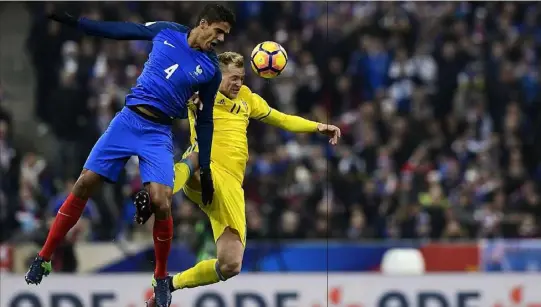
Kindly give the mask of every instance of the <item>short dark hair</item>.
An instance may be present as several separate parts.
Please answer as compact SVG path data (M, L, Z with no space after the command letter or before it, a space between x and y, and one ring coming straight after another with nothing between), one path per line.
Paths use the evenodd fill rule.
M210 24L217 22L227 22L232 27L234 27L236 22L236 17L232 10L225 6L220 4L208 4L204 6L204 7L198 17L198 24L203 18Z

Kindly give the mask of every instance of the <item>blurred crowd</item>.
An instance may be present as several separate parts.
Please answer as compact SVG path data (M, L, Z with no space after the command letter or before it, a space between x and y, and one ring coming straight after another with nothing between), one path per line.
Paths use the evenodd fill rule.
M341 145L331 148L323 137L312 135L294 135L257 122L249 125L250 157L245 182L248 239L314 239L330 237L344 239L423 238L455 240L489 237L539 237L541 221L540 195L541 169L541 104L539 76L541 47L541 3L533 2L255 2L230 2L237 12L238 24L221 50L233 50L248 56L257 43L268 39L281 43L289 53L288 67L278 79L267 81L248 72L246 82L254 91L260 93L272 107L312 119L337 124L344 130ZM35 115L58 137L58 158L47 160L31 152L16 152L16 142L10 136L9 116L0 106L0 198L2 239L38 240L75 179L92 145L124 103L124 97L140 73L150 48L148 42L96 39L45 20L45 13L59 9L96 19L141 22L167 19L192 26L202 2L77 2L71 3L32 3L33 25L27 44L37 78ZM150 238L145 228L133 225L131 195L141 187L136 159L131 159L118 183L104 187L89 206L84 239L95 240ZM174 198L176 234L180 240L196 236L195 224L204 217L181 193ZM182 153L188 142L187 122L179 121L175 128L176 153Z

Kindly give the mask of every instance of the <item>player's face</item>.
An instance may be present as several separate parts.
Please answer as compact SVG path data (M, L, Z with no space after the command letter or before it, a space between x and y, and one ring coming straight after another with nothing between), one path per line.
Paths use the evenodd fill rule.
M222 71L222 80L220 86L220 92L230 99L235 99L237 96L243 83L245 75L245 71L244 68L240 68L236 67L231 63L227 68Z
M202 20L200 25L202 29L202 34L199 43L200 47L204 50L212 50L218 44L224 42L225 35L230 33L231 27L229 23L225 22L215 22L210 24L204 20Z

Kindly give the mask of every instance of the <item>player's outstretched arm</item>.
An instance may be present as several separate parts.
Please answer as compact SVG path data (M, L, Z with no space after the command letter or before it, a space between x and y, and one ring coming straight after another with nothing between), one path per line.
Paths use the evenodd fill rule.
M326 135L330 138L329 143L333 145L337 144L338 140L341 136L341 132L339 128L333 125L324 124L312 121L298 116L286 114L271 108L263 98L254 93L252 94L253 118L288 131L296 133L312 133L317 132Z
M199 148L199 160L202 195L202 200L204 205L211 204L214 190L213 185L210 167L212 142L214 126L213 121L213 112L214 102L222 77L218 68L213 78L209 83L203 85L198 92L203 106L198 110L195 129L197 134L197 141Z
M77 28L88 35L89 35L118 40L151 40L162 30L168 28L184 32L187 30L184 26L171 22L160 21L156 22L150 22L143 24L128 22L98 21L85 18L77 18L65 12L63 13L53 13L47 17L52 20Z
M333 145L337 145L338 140L341 136L341 132L339 128L333 125L325 124L311 121L301 117L287 114L281 112L271 108L268 116L262 119L262 121L285 130L297 133L303 133L318 132L329 137L329 143Z

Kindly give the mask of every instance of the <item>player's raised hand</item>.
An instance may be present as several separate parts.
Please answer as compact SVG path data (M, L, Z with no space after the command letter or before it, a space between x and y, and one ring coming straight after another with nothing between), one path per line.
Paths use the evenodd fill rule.
M335 146L338 142L338 140L341 136L341 132L339 128L333 125L324 124L320 123L317 127L319 133L320 133L329 137L329 143Z
M53 12L47 16L49 20L50 19L73 27L77 26L78 20L77 18L73 16L66 12Z
M202 201L203 205L208 205L212 203L214 190L213 181L211 172L210 168L206 169L201 168L200 171L201 190L202 194Z

